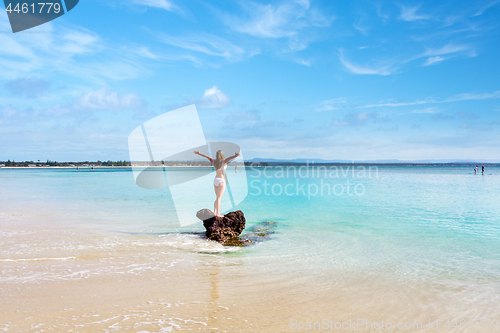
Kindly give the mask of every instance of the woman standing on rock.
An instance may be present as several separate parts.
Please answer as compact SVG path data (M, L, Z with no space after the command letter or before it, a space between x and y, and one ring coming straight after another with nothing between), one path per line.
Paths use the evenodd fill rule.
M216 196L216 199L214 203L214 214L219 217L221 217L220 210L220 206L221 198L225 190L225 171L228 163L233 159L241 155L237 152L232 156L225 158L225 153L221 150L218 150L216 154L216 158L214 161L210 156L200 153L197 149L194 153L208 159L216 171L216 175L214 181L214 188Z

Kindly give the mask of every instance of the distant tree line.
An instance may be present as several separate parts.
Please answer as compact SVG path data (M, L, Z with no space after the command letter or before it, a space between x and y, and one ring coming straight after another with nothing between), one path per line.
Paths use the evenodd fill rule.
M131 166L130 162L124 160L114 161L109 160L105 162L97 161L71 162L61 162L48 160L44 162L39 161L25 161L17 162L13 160L8 160L6 161L0 161L0 166L11 167L75 167L108 166L116 166L118 167Z
M94 161L72 162L62 162L47 160L45 162L39 161L23 161L17 162L13 160L8 160L6 161L0 161L0 167L4 166L7 167L93 167L98 167L102 166L107 167L128 167L132 165L130 161L121 160L115 161L107 160L109 161ZM209 161L161 161L155 162L145 161L143 162L137 162L138 165L142 164L150 166L210 166ZM268 163L264 162L244 162L244 166L268 166ZM235 161L229 163L230 166L242 166L243 162L233 162Z

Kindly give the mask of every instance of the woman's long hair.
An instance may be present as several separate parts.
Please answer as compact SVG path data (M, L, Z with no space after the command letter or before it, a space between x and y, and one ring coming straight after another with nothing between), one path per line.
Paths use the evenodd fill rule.
M214 166L216 170L220 169L222 162L225 158L225 155L223 151L222 150L218 150L216 153L216 158L214 162Z

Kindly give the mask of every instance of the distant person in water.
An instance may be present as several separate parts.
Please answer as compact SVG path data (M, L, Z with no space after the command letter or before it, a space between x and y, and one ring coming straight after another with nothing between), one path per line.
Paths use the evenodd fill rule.
M476 165L476 167L474 169L475 174L477 174L478 169L478 165Z
M237 164L235 167L235 173L237 173Z
M484 176L485 167L486 166L482 165L482 173Z
M227 167L227 163L237 157L241 155L237 152L232 156L225 158L225 153L221 150L217 151L215 160L208 156L201 153L197 150L194 153L208 159L216 171L216 175L214 181L214 188L216 196L216 199L214 203L214 214L221 218L220 209L221 198L224 193L225 189L225 171Z

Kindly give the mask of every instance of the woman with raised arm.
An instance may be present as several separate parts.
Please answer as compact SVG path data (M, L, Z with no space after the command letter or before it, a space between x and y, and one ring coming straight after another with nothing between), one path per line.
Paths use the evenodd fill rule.
M219 217L221 217L220 210L220 206L221 198L224 193L225 189L225 171L228 163L233 159L241 155L237 152L232 156L225 158L225 153L221 150L217 151L215 160L209 156L201 153L197 150L194 153L208 159L216 171L216 175L214 181L214 188L216 196L216 199L214 203L214 214Z

